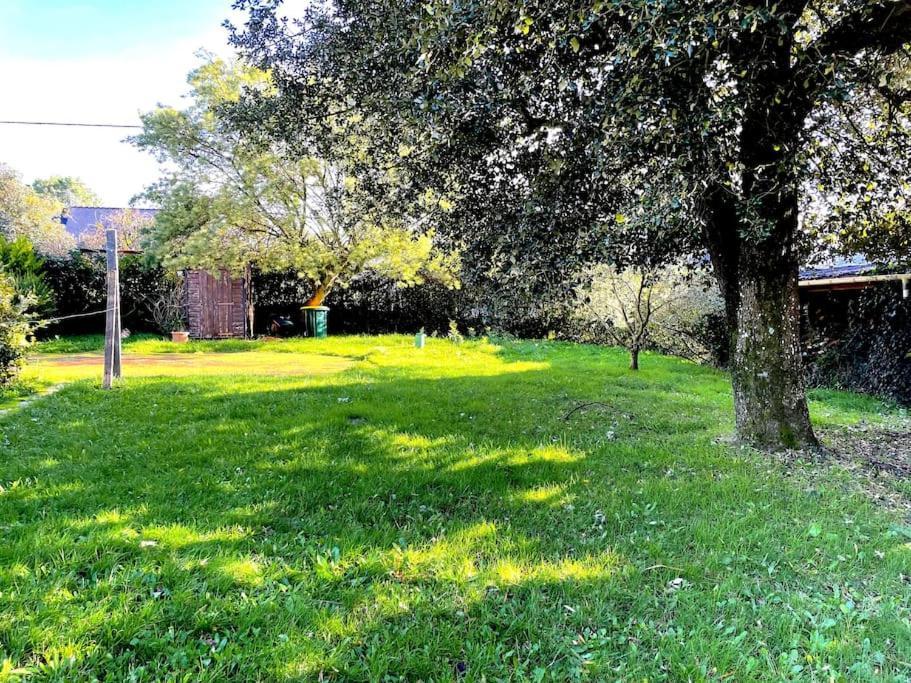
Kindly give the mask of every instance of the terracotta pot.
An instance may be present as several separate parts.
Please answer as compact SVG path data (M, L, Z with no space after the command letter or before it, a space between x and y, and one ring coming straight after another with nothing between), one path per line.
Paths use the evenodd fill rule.
M189 341L189 333L185 331L171 331L171 340L173 343L184 344Z

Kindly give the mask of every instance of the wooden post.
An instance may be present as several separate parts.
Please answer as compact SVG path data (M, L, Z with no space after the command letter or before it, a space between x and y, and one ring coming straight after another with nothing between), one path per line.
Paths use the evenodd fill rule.
M245 324L244 337L251 340L254 336L255 309L254 300L252 266L248 262L245 267L244 280L245 317L246 319Z
M107 287L107 301L103 389L111 389L114 378L121 378L121 334L119 264L117 231L113 229L107 229L106 235Z

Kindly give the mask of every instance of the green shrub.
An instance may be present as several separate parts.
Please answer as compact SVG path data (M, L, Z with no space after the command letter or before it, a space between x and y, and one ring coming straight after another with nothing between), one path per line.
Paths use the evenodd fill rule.
M10 240L0 234L0 267L13 282L14 287L20 294L27 295L32 299L32 310L42 314L48 313L53 310L54 302L53 292L46 280L42 271L44 261L36 252L32 244L24 237L19 237L14 240Z
M56 315L61 318L103 311L106 307L107 292L105 255L101 253L84 253L74 252L65 258L50 258L45 261L42 271L47 282L53 291L56 302ZM174 288L174 279L160 268L149 265L144 256L126 255L120 259L121 309L122 325L133 332L159 332L150 309L150 303ZM41 329L41 336L101 333L104 329L104 316L100 314L62 320Z
M16 377L27 352L32 343L32 324L29 309L34 303L33 296L20 294L12 277L0 270L0 389L10 386Z

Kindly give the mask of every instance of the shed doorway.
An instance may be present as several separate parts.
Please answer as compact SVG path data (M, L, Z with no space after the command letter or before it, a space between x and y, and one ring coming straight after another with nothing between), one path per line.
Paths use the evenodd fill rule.
M226 269L214 274L201 270L193 270L186 273L188 324L190 336L197 339L242 338L247 337L247 296L245 279L232 277Z

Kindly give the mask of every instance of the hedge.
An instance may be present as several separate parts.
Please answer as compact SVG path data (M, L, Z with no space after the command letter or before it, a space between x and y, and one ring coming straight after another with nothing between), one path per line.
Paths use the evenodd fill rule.
M804 339L809 381L810 385L844 388L889 398L905 404L911 404L911 300L903 300L900 287L888 283L857 292L837 292L813 296L804 307Z
M53 292L56 318L104 310L106 306L106 268L104 254L77 253L68 258L47 259L42 268L45 280ZM120 260L121 302L122 327L134 332L158 332L150 316L148 302L169 285L164 271L156 267L149 267L141 256L125 255ZM103 314L60 321L43 327L38 334L43 337L58 335L96 333L104 331L104 318Z

